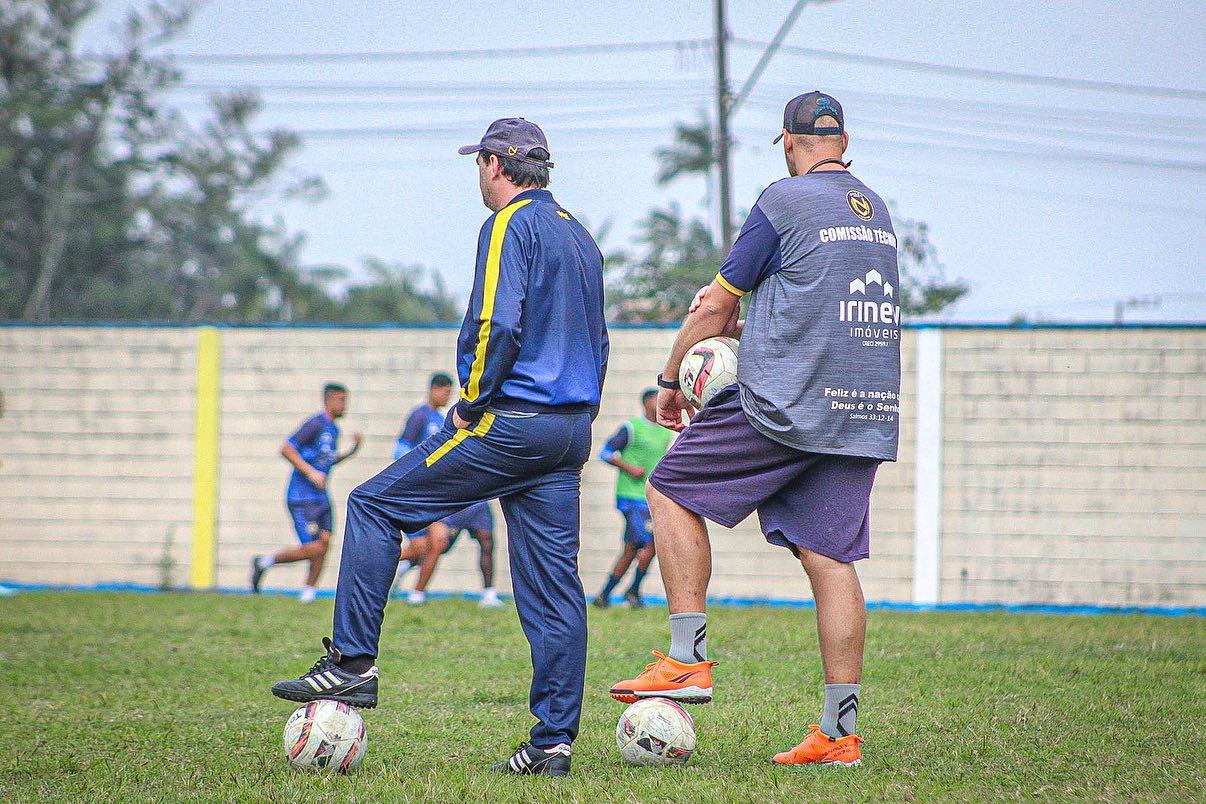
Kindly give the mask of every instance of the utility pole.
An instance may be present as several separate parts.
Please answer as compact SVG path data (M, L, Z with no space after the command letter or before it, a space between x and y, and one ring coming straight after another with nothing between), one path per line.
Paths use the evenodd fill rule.
M718 169L719 221L722 260L726 258L732 246L732 234L729 114L730 101L727 68L727 46L728 34L726 22L725 0L714 0L715 32L715 49L717 124L715 143Z

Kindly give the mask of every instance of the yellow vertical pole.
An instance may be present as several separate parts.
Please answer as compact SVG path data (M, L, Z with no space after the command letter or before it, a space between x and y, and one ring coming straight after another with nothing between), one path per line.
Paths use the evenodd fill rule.
M214 327L203 327L198 330L195 428L194 505L190 581L192 589L209 589L215 584L217 522L221 344L219 333Z

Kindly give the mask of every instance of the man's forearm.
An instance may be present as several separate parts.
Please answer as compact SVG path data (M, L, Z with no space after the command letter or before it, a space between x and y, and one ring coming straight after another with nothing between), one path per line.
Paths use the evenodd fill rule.
M725 334L726 326L731 319L731 313L712 304L705 299L695 311L688 314L675 340L669 357L662 372L663 376L672 380L677 379L681 361L689 350L698 342L707 338Z
M632 464L625 461L618 455L613 455L608 462L623 471L629 474L636 474L640 468Z
M295 468L303 474L316 470L302 458L298 450L294 447L290 443L286 442L281 451L282 456Z

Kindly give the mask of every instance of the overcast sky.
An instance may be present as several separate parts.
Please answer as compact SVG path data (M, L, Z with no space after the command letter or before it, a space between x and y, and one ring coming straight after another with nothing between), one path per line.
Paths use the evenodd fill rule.
M770 144L781 124L782 104L794 94L821 87L844 103L855 173L907 216L927 221L948 273L969 281L972 293L947 316L959 320L1003 320L1015 313L1058 319L1109 319L1115 298L1159 294L1159 309L1128 311L1128 319L1206 320L1206 80L1200 4L1156 1L1035 4L1018 0L841 0L806 7L786 44L861 55L1021 73L1194 90L1185 98L1158 91L1121 93L966 78L901 67L783 54L776 56L747 105L735 114L735 208L748 209L761 189L785 173L780 149ZM476 234L485 216L471 159L456 156L456 146L476 141L492 118L517 114L542 123L557 163L552 187L560 203L592 224L613 223L605 248L628 245L635 222L651 207L676 201L691 213L706 216L704 182L655 186L653 149L669 141L673 123L710 110L712 67L707 52L689 49L529 58L263 63L181 61L192 88L172 96L188 113L198 112L206 86L262 86L267 106L261 123L311 132L292 167L324 177L331 195L316 205L281 203L259 211L309 235L305 261L353 266L365 255L429 266L463 299L471 281ZM711 36L711 2L671 0L596 3L507 0L327 2L244 0L208 3L172 50L180 54L399 51L687 40ZM768 41L792 3L732 0L729 11L732 36ZM109 0L89 32L88 45L102 48L112 25L133 2ZM757 48L735 46L730 79L739 88L759 55ZM365 128L420 129L386 136L359 134Z

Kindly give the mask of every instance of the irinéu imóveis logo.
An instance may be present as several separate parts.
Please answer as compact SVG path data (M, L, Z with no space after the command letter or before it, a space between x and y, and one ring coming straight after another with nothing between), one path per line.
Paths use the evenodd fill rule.
M838 321L848 325L848 334L854 338L869 339L874 342L866 345L885 345L890 341L900 340L900 307L897 301L897 290L878 270L872 269L850 280L848 297L838 299Z
M846 195L846 199L849 207L855 215L864 221L871 221L875 215L874 207L865 194L857 190L850 190Z

